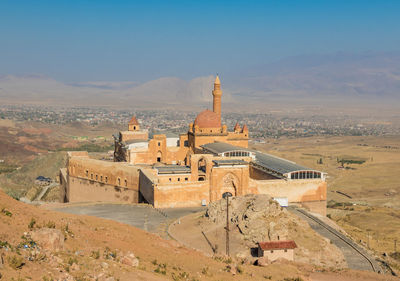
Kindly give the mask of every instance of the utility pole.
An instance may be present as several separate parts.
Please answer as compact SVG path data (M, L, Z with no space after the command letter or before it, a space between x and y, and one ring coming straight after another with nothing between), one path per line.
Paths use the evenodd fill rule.
M226 223L226 255L229 256L229 197L227 194L226 199L226 204L227 202L226 209L227 213L226 214L227 218Z

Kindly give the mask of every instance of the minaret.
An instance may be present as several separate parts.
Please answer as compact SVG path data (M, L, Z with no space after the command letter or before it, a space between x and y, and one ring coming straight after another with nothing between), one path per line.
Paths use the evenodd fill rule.
M222 95L221 86L220 80L217 74L214 84L214 90L212 91L213 97L213 112L217 113L221 119L221 97Z

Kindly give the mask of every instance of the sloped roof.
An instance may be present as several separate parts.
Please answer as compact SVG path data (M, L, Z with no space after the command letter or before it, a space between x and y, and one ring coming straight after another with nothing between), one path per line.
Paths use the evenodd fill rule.
M129 122L128 124L131 125L139 125L139 124L135 116L133 116Z
M269 154L258 152L256 152L256 159L254 162L259 165L266 168L271 170L280 174L284 174L295 171L308 170L314 170L297 164L288 160L277 157Z
M162 166L156 166L153 168L158 170L158 174L190 174L191 170L191 168L187 166L171 165L166 165Z
M200 146L202 147L212 152L212 153L219 154L231 151L239 150L244 151L248 151L250 150L242 147L232 145L228 143L220 142L213 142L215 143L210 143Z
M292 249L297 248L297 247L296 243L292 240L286 240L284 241L278 241L260 242L258 243L261 249L264 250L271 250L288 249Z
M303 170L311 171L315 170L297 164L291 161L274 156L266 153L262 153L257 151L221 142L215 142L207 144L200 146L213 153L218 155L226 152L235 151L245 151L253 153L255 156L255 160L252 161L252 163L256 164L273 172L282 175L296 171L305 171Z

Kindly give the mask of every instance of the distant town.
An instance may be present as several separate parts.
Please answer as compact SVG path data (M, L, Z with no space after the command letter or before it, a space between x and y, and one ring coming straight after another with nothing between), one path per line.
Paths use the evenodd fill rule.
M248 125L253 141L261 141L266 137L305 137L322 135L331 136L372 136L395 135L400 134L400 125L398 120L379 119L368 116L357 116L339 115L333 116L313 115L301 116L301 114L288 116L281 113L260 114L228 113L222 114L222 120L229 128L234 126L236 122ZM177 134L186 132L188 122L193 120L198 112L175 112L168 110L114 110L103 108L78 107L70 108L60 108L33 106L0 106L0 119L8 119L16 121L29 121L61 125L76 122L80 122L95 126L105 123L109 123L121 126L127 124L132 115L136 115L144 129L148 129L150 133L168 132Z

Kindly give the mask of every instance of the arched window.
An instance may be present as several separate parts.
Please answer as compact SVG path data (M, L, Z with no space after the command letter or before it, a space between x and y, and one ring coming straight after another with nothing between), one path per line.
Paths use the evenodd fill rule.
M162 153L163 152L159 151L157 153L157 162L162 162Z
M207 164L205 159L203 158L201 158L198 162L198 170L203 172L206 173L206 168Z

